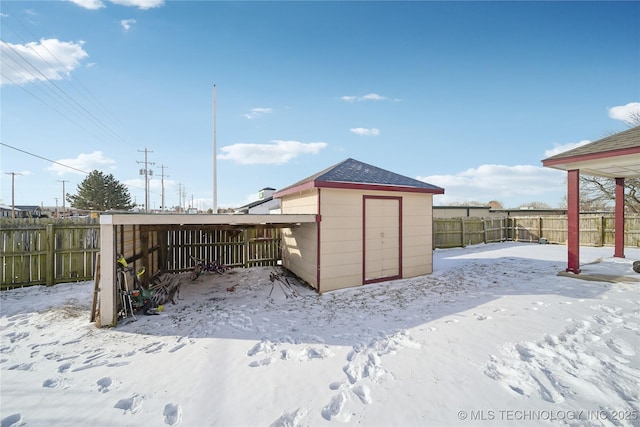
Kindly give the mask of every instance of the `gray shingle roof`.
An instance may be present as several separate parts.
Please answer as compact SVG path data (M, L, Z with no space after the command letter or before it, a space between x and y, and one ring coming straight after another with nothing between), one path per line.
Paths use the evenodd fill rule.
M543 162L594 154L599 154L632 148L640 147L640 126L632 128L604 138L567 151L547 158Z
M350 184L361 185L370 185L393 188L419 189L425 192L440 194L444 193L444 189L418 180L401 175L349 158L348 159L306 178L278 192L279 193L286 193L288 189L299 187L308 183L315 183L314 187L322 187L324 183L344 184L346 187Z

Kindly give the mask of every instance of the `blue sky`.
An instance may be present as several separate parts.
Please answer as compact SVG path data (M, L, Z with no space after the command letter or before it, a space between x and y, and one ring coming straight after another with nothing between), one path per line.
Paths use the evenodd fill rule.
M150 181L150 208L160 208L163 166L166 206L188 205L208 210L213 200L213 84L216 90L217 206L237 207L255 200L263 187L282 188L349 157L445 188L445 194L434 199L436 205L499 200L507 209L538 201L558 208L565 193L565 173L541 167L542 158L628 128L625 119L640 111L640 2L385 2L271 1L253 2L133 0L1 1L1 202L11 205L11 172L15 172L15 204L62 205L62 190L73 194L91 169L101 170L127 185L136 203L144 203L144 149L153 175Z

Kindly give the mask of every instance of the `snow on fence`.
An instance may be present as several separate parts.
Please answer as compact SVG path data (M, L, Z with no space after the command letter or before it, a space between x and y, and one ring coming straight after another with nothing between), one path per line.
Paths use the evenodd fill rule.
M100 240L99 235L100 226L95 219L86 218L74 220L16 219L3 219L0 231L0 289L34 285L52 285L65 282L93 280ZM141 233L137 226L123 231L117 245L122 254L137 254L141 249L163 255L147 257L148 271L182 272L194 267L192 256L202 259L215 260L226 265L240 267L275 265L280 259L280 230L276 228L230 229L205 229L194 227L187 229L172 229L159 233ZM567 216L522 216L497 218L433 218L433 248L446 248L505 241L545 242L565 244L567 237ZM583 214L580 218L580 243L584 246L613 246L615 217L611 215L597 215ZM625 220L625 247L640 247L640 215L626 215Z

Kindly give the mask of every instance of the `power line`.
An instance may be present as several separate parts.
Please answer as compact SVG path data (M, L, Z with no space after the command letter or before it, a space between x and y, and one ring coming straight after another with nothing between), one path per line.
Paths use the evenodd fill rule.
M3 26L7 27L25 44L21 45L13 45L3 40L0 41L9 55L6 55L14 65L19 66L21 71L8 65L7 61L3 61L3 66L7 65L16 74L30 77L32 81L43 84L47 89L46 96L55 99L62 107L74 110L72 114L82 121L95 125L99 131L105 133L123 143L127 143L125 139L79 102L51 79L50 74L42 71L30 61L31 55L26 55L27 48L34 54L61 80L68 82L84 99L101 108L102 112L109 113L103 105L98 102L96 97L83 85L76 76L69 73L67 77L60 75L60 70L65 70L66 66L42 41L37 45L27 42L16 29L11 26L11 20L3 18ZM26 90L23 85L10 78L4 73L3 78L24 90L35 98L73 123L105 142L107 141L95 133L90 131L65 115L57 108L46 102L41 98ZM38 39L22 21L19 16L8 7L4 5L2 6L10 12L11 19L16 22L34 38ZM80 92L75 83L76 81L90 97ZM53 65L50 60L51 58L60 65L58 67ZM50 56L49 60L42 55L46 51ZM24 51L15 49L20 46L24 46ZM113 114L108 114L113 118Z
M88 175L91 172L87 172L76 168L44 157L18 148L7 144L5 143L0 142L0 145L10 148L28 155L59 165Z
M59 165L63 167L77 171L87 175L91 173L62 163L57 161L53 160L47 158L18 148L5 143L0 142L0 145L10 148L28 155ZM123 184L131 188L142 189L142 188L134 185L128 184Z

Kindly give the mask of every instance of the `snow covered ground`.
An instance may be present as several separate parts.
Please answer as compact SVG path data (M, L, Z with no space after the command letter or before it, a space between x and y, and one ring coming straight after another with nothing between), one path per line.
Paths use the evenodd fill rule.
M581 248L582 274L628 275L624 282L587 281L556 274L566 268L567 247L510 242L434 251L434 274L319 295L296 283L295 294L268 279L274 268L237 269L222 275L207 275L184 285L176 305L167 304L161 316L140 316L137 321L101 330L89 322L93 282L17 289L0 293L0 426L323 426L327 425L404 426L551 425L640 426L640 283L630 264L640 258L640 249L625 249L626 259L612 259L613 248Z

